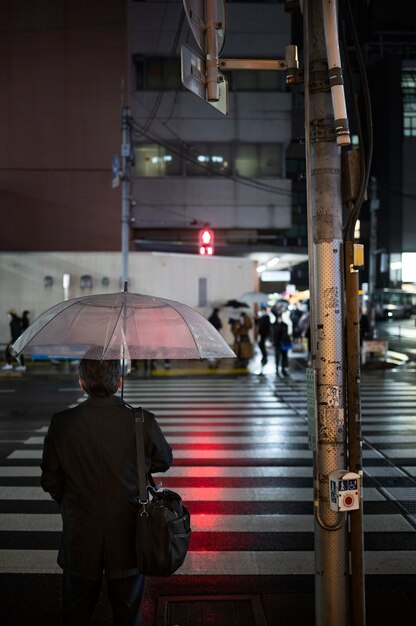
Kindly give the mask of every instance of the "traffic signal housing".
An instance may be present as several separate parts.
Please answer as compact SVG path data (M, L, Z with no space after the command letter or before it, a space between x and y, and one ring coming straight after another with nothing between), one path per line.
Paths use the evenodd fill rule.
M214 235L212 230L206 228L199 231L199 254L202 255L212 256L214 253Z

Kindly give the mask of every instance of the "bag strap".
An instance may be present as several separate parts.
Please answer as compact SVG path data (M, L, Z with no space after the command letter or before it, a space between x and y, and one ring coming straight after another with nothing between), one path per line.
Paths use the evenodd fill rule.
M134 419L135 423L136 441L137 465L139 489L139 499L140 503L148 503L148 497L145 463L144 433L144 415L142 407L138 408L133 408Z

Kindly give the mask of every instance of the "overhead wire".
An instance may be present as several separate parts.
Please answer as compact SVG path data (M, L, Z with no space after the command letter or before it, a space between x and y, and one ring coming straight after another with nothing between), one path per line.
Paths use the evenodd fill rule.
M176 57L176 53L183 27L185 16L184 8L182 8L174 39L172 45L168 64L164 78L164 84L160 90L154 102L149 116L144 125L144 132L149 129L155 119L164 95L165 89L174 61Z
M231 173L224 172L218 167L213 164L198 161L199 153L191 154L196 149L185 142L180 144L184 149L179 148L175 145L148 132L144 133L144 129L134 120L132 121L133 130L138 130L151 141L169 150L172 154L190 161L202 169L210 172L214 174L234 181L239 184L254 188L263 191L283 196L291 197L293 192L281 188L275 187L266 183L259 182L252 178L244 177Z
M194 148L182 140L178 134L167 124L173 114L179 91L177 88L175 98L168 119L164 121L158 119L172 135L176 137L182 148L179 148L154 134L149 130L156 118L164 93L176 53L182 31L185 18L185 12L182 6L180 17L172 45L169 63L164 78L164 83L157 96L149 113L148 117L142 126L133 115L131 122L132 128L136 135L132 141L137 145L139 140L144 137L155 143L164 147L177 156L190 161L202 169L211 173L234 181L235 183L269 193L280 195L288 198L292 196L292 191L290 191L260 182L252 178L239 176L233 173L224 172L213 164L200 162ZM159 32L158 39L160 38L161 29Z
M343 3L346 6L349 23L354 45L362 87L365 111L366 125L367 130L366 145L364 146L365 156L364 164L361 167L362 170L359 191L353 207L347 218L346 223L343 229L344 233L344 239L349 239L353 238L354 230L364 199L369 180L373 148L373 131L371 101L365 65L349 1L347 0ZM357 129L362 131L362 129L358 115L357 122ZM361 140L364 141L363 134L361 131Z

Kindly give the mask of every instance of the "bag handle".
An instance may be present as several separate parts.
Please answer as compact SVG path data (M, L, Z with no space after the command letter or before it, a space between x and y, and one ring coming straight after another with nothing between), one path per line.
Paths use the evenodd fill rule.
M148 496L145 463L144 432L144 416L143 407L138 408L133 408L134 419L135 423L136 441L137 465L139 488L139 502L142 504L147 504L149 500Z

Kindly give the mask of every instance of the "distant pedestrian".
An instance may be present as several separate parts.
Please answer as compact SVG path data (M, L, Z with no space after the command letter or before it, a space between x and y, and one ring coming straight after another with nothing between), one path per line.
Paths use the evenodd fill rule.
M219 333L222 328L222 322L219 316L219 313L220 309L218 308L214 308L213 311L208 319L208 320L215 328Z
M26 310L24 310L22 314L21 323L21 331L22 333L27 329L30 324L30 311Z
M212 324L216 330L220 333L223 325L221 320L219 316L220 309L217 307L213 309L208 321ZM218 368L219 364L219 359L209 358L208 361L208 365L209 369L214 369Z
M30 311L26 310L25 309L22 313L21 322L21 333L22 333L29 327L30 323ZM21 367L25 369L21 370L23 371L26 369L24 355L22 354L21 353L20 358Z
M258 343L262 356L261 362L262 366L267 365L268 359L266 344L266 340L270 337L271 333L271 324L270 317L268 313L267 306L261 305L260 315L256 322L257 330Z
M14 370L14 363L18 363L14 371L25 371L26 369L23 358L22 356L14 356L11 346L18 338L22 332L22 322L15 309L10 309L8 312L11 339L5 350L6 364L2 368L3 371Z
M292 323L292 334L295 342L301 339L301 329L299 326L299 322L302 316L302 312L295 303L290 312L290 319Z
M233 349L239 361L238 366L247 367L249 361L253 355L253 346L250 340L249 331L253 325L249 316L244 312L242 312L240 318L234 321L231 328L234 336L234 340Z
M288 331L288 326L282 319L282 315L279 311L276 316L276 321L273 327L273 341L275 349L276 371L277 376L279 373L279 367L281 367L281 372L283 376L288 376L288 352L292 345L292 341Z

